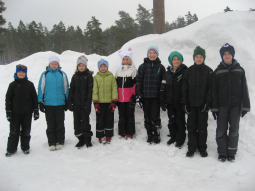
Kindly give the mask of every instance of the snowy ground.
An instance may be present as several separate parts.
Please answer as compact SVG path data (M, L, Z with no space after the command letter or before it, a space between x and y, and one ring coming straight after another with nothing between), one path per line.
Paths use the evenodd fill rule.
M37 87L40 75L44 71L47 64L47 58L54 52L40 52L6 66L0 66L0 98L1 102L0 117L1 123L0 132L0 191L6 191L63 190L67 191L78 190L92 191L97 190L109 191L116 190L142 191L167 190L182 191L191 190L202 191L206 190L213 191L251 191L255 190L255 165L254 161L255 155L255 148L254 110L246 115L240 122L240 132L238 152L235 163L226 162L222 163L217 160L217 148L215 140L216 123L210 113L208 124L208 149L209 157L201 158L198 152L193 158L186 158L187 144L180 150L172 146L165 145L168 139L167 114L162 111L161 115L163 127L161 131L162 142L158 145L147 145L146 140L146 132L143 126L143 111L136 107L136 137L133 141L121 140L117 136L118 111L115 112L115 135L110 145L100 145L94 135L92 141L93 149L82 148L79 150L74 147L78 140L74 137L72 112L66 112L66 142L63 150L51 152L48 149L47 138L45 133L46 127L45 117L42 112L39 120L33 122L32 126L31 151L30 155L24 155L20 150L10 158L5 157L6 147L9 130L9 124L5 117L5 94L9 84L13 79L13 74L18 63L28 65L28 77ZM159 48L159 56L165 66L169 65L167 59L170 52L176 50L181 52L184 56L184 63L189 66L193 64L192 56L194 48L199 45L207 50L206 64L214 70L220 61L219 48L227 42L236 48L236 58L241 64L245 70L250 92L251 105L253 105L255 92L253 83L255 79L254 73L255 47L255 12L232 12L212 15L187 27L169 32L162 35L149 35L132 40L123 46L123 50L127 50L130 45L134 51L133 57L137 68L145 57L148 46L156 44ZM66 51L60 55L62 69L67 73L70 80L76 65L76 60L81 53ZM109 68L114 74L120 63L120 57L115 53L106 58L110 64ZM95 55L88 55L89 62L88 67L97 73L97 61L102 57ZM93 110L90 118L93 132L95 132L95 111Z

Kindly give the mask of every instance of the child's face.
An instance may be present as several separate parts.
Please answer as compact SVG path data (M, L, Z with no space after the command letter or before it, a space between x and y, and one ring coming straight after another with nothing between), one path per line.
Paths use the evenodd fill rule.
M25 78L26 74L25 72L21 71L20 70L17 74L18 78L22 79Z
M108 69L106 65L105 64L101 64L103 65L100 65L99 70L100 72L105 73Z
M204 59L202 55L196 55L195 58L195 64L197 65L201 65L204 61Z
M232 63L233 56L229 53L231 52L226 51L223 55L223 60L225 64L229 65L233 64Z
M85 64L80 63L78 66L78 70L81 72L83 72L87 69L86 68Z
M148 56L149 60L154 61L152 60L156 60L157 56L158 57L155 51L154 50L150 50L148 54Z
M59 68L59 63L56 61L52 61L49 65L49 67L53 70L55 70Z
M122 60L122 65L130 65L131 64L127 56L125 56Z
M176 68L180 68L178 67L182 64L181 63L180 59L176 56L174 56L172 60L173 67Z

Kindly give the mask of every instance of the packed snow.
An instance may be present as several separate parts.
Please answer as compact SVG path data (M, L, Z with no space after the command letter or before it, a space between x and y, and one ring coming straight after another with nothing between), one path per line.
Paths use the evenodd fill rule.
M32 122L31 141L31 151L29 155L22 154L20 147L15 155L9 157L5 157L6 148L9 131L9 124L5 116L5 96L9 83L13 81L13 76L16 64L25 64L28 68L28 79L34 83L37 90L39 78L48 63L48 57L54 54L59 56L62 69L68 74L69 84L76 66L76 60L82 53L70 51L66 51L59 55L53 52L39 52L21 60L0 67L0 98L1 102L0 117L1 122L0 135L0 191L24 191L45 190L50 191L60 190L69 191L73 190L100 191L118 190L123 191L151 191L158 190L162 191L177 190L184 191L188 190L202 191L206 190L213 191L217 190L228 191L255 191L255 143L254 139L255 135L254 123L255 113L253 109L255 94L254 84L255 78L255 34L255 12L236 12L220 13L212 15L184 28L175 30L161 35L152 34L134 39L123 45L122 50L126 50L130 47L134 48L133 59L137 68L142 62L150 45L155 45L159 47L159 56L164 66L168 66L168 56L170 52L176 50L182 53L184 57L184 62L188 67L193 64L193 51L197 45L207 50L205 63L214 70L221 60L219 50L223 44L228 43L234 46L236 51L235 57L245 70L250 93L252 111L240 120L240 131L238 151L235 163L227 162L223 163L218 161L217 147L215 139L216 131L216 123L210 112L208 123L208 158L201 158L198 152L191 158L186 158L187 146L187 139L182 149L166 145L168 130L167 126L168 120L166 112L161 111L162 126L161 133L162 142L158 145L150 145L146 144L147 135L143 123L143 110L136 107L136 134L134 140L120 140L118 134L118 111L115 111L114 129L115 135L110 145L100 145L94 134L92 139L93 147L89 149L85 147L78 149L74 147L78 140L74 135L72 112L67 111L65 119L66 137L64 149L56 151L49 151L46 134L46 123L44 114L40 112L40 119ZM117 52L104 58L109 61L109 70L114 73L119 67L121 61ZM88 56L88 69L98 72L97 63L102 56L94 54ZM95 135L96 118L94 106L90 118L93 131Z

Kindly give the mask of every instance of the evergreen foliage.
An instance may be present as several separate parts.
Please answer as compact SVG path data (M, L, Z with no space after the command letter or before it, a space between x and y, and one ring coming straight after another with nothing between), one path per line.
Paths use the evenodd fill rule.
M6 29L2 28L1 26L3 26L6 22L6 21L2 15L0 15L0 33L0 37L2 37L2 33L4 33ZM6 10L6 7L4 7L4 3L5 4L2 0L0 0L0 13L1 13ZM0 54L3 53L3 52L2 48L6 45L1 43L0 44Z

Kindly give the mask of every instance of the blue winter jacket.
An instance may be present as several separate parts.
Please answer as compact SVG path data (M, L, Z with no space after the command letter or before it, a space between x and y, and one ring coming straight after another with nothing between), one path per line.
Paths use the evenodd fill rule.
M67 75L59 68L56 70L52 70L49 66L48 69L42 73L38 86L38 102L44 102L44 105L49 106L54 106L65 105L65 101L68 100L69 86Z

